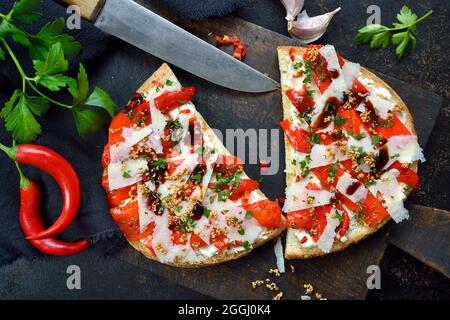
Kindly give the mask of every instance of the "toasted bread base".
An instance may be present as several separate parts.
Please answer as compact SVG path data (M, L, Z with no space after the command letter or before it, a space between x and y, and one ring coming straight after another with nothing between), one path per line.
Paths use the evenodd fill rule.
M200 262L194 262L181 258L173 263L169 263L165 262L165 264L177 267L192 268L204 267L214 265L228 261L237 259L251 252L253 248L255 248L280 235L284 229L285 221L283 217L283 225L281 228L271 229L266 231L258 237L252 248L249 248L239 252L226 255L227 256L221 255L214 256ZM165 83L167 79L174 77L173 72L165 62L159 69L155 71L151 77L137 90L137 93L144 94L152 89L158 83ZM195 115L202 124L203 131L208 135L211 141L215 141L215 146L221 154L231 155L198 111ZM146 247L139 241L133 241L126 239L136 250L140 252L148 258L157 261L159 261L157 257ZM175 84L179 84L178 79ZM261 191L259 191L262 196L264 196Z
M313 248L305 248L301 247L299 242L294 233L294 230L288 228L287 233L285 256L286 259L304 259L322 256L327 254L317 247ZM414 134L416 134L412 116L406 105L394 90L382 80L374 74L363 67L361 67L362 76L372 80L376 86L386 88L392 96L392 100L406 113L406 127ZM335 241L329 253L340 251L362 240L375 232L386 224L391 219L390 215L375 227L361 226L360 230L351 235L346 242ZM288 88L284 86L283 78L288 74L288 66L286 57L288 57L291 46L279 46L278 53L282 87L282 98L284 114L285 119L292 121L289 117L289 109L291 104L288 98L284 93ZM286 182L287 186L291 185L295 183L295 175L291 174L286 174ZM285 146L287 156L292 151L292 147L285 139ZM418 160L408 167L416 172L418 171ZM293 166L290 158L286 156L286 170L287 169ZM407 186L405 192L406 198L413 191L413 187ZM302 47L296 47L297 51L302 53L307 49ZM293 170L286 171L293 172Z

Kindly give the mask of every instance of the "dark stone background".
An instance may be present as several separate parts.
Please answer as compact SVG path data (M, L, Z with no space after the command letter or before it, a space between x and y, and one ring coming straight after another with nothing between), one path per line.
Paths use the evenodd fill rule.
M345 57L368 67L440 94L445 98L440 115L425 151L427 163L421 166L422 188L412 196L412 201L417 204L449 210L450 206L449 192L450 170L449 151L450 110L449 101L450 97L448 76L449 72L449 41L448 24L450 20L448 1L435 0L409 1L380 0L344 1L317 1L306 1L305 7L311 16L331 10L338 6L353 8L351 16L341 13L336 16L327 33L319 42L324 43L333 43ZM59 258L50 257L29 262L24 259L20 259L0 269L0 299L53 299L57 298L74 299L103 298L108 299L195 299L208 298L188 289L169 283L165 280L146 271L109 257L104 257L98 253L104 251L105 242L100 244L80 256ZM382 262L382 289L370 292L368 299L448 299L450 295L448 279L423 265L415 259L393 247L389 247ZM432 8L435 13L418 26L418 44L416 49L408 52L401 62L397 61L392 49L373 51L366 47L353 44L351 40L356 30L364 24L367 17L366 8L372 4L378 4L382 10L382 24L392 23L395 15L404 3L420 16ZM287 34L282 5L276 0L254 0L252 5L238 10L235 15L280 33ZM82 272L82 290L69 291L66 287L66 267L72 264L80 265Z

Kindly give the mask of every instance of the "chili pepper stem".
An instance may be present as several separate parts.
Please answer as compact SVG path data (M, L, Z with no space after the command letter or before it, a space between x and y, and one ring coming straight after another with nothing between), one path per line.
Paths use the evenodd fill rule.
M16 161L14 161L18 172L20 177L20 188L23 189L24 189L31 185L32 182L24 175L20 167L18 162Z
M20 188L22 189L28 187L32 182L27 178L26 178L21 169L18 163L15 159L17 154L17 147L14 142L13 146L12 147L8 147L0 143L0 150L4 151L8 156L10 158L13 160L18 171L20 178Z
M0 150L4 151L8 156L10 158L13 160L15 160L17 153L17 146L9 147L6 146L1 143L0 144Z

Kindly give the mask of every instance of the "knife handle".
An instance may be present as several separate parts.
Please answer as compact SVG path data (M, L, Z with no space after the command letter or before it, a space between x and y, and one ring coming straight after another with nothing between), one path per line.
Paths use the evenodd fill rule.
M82 18L90 22L94 22L96 20L97 16L102 8L104 4L105 0L59 0L59 1L67 6L71 5L75 5L80 7L80 11Z

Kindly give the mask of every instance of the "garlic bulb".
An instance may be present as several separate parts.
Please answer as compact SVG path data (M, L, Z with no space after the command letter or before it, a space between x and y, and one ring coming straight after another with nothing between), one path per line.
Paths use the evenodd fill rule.
M286 10L286 17L285 17L287 21L292 21L295 19L302 9L304 4L304 0L281 0L282 3Z
M303 7L304 0L281 0L286 10L286 20L288 20L288 31L292 37L294 37L306 44L313 42L320 38L326 31L329 24L334 15L340 11L340 7L331 12L325 13L325 14L313 17L309 17L306 10L300 13Z

